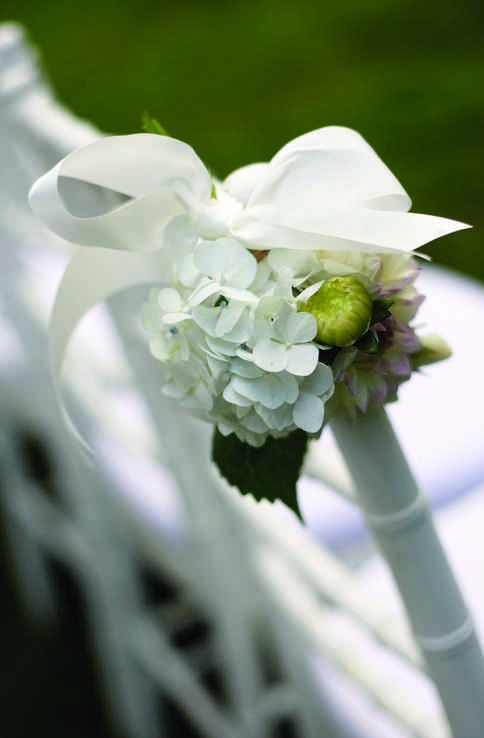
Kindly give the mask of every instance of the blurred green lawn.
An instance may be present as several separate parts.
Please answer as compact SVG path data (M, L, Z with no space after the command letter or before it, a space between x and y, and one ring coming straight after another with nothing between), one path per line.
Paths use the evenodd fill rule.
M270 158L284 142L306 131L331 123L352 126L362 133L392 169L413 198L414 210L456 218L473 224L476 230L451 236L425 249L435 260L484 279L482 184L484 105L484 45L482 41L484 6L478 1L354 0L335 2L301 0L174 0L170 2L143 0L84 0L78 4L61 0L2 0L1 17L22 22L42 51L48 72L62 101L107 132L122 133L138 131L143 110L159 118L170 134L189 142L220 177L242 164Z

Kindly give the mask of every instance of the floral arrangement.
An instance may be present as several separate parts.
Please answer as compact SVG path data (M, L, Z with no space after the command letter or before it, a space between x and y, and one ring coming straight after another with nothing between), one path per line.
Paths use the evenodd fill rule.
M449 355L448 346L436 336L418 337L412 324L423 298L413 285L419 273L413 252L426 242L467 226L450 220L408 212L412 203L398 181L359 134L347 128L327 127L299 137L282 148L269 163L257 163L235 171L223 182L214 179L190 146L165 135L158 123L147 119L149 133L103 139L68 156L33 186L30 196L32 208L56 234L85 247L76 253L62 281L53 315L51 335L54 376L58 380L67 342L78 320L91 305L115 291L137 283L156 283L142 309L143 324L150 337L151 354L160 362L163 391L180 402L192 414L217 426L219 465L229 469L234 462L220 438L230 437L266 453L268 439L288 439L296 430L313 436L320 433L326 418L336 411L354 414L396 399L398 388L416 368Z
M471 619L438 539L425 498L412 474L383 408L416 368L449 356L449 348L437 335L418 336L413 322L423 298L414 287L418 272L414 251L424 243L467 226L458 222L408 212L411 202L399 183L359 134L346 128L328 127L303 135L283 147L269 163L254 164L235 171L223 182L216 181L190 147L165 135L158 123L147 120L149 133L102 139L68 156L36 183L29 194L32 208L53 232L78 245L59 286L50 326L50 355L57 392L65 350L75 326L89 308L112 293L136 285L155 284L142 308L142 320L161 371L160 386L193 414L215 425L212 456L225 478L258 498L281 499L297 512L295 488L309 437L319 434L328 417L359 504L394 575L408 613L414 636L441 696L452 733L463 738L475 738L482 727L484 661Z

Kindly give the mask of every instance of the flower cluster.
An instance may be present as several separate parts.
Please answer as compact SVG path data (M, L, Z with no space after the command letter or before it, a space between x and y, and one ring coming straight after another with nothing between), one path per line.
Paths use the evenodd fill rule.
M196 416L216 424L222 434L236 433L238 437L254 446L261 446L268 436L281 437L298 428L314 434L320 430L324 419L324 404L333 392L333 374L330 367L318 361L319 351L314 339L317 331L316 319L310 313L298 311L298 302L293 286L302 280L293 277L290 268L276 270L271 259L273 252L258 261L257 257L234 239L221 237L212 241L199 239L194 245L173 237L174 224L170 224L166 246L172 253L172 287L151 290L149 301L143 306L143 323L151 337L151 352L162 362L165 375L164 393L177 399Z
M178 216L165 227L164 248L170 255L171 287L153 290L143 308L143 325L151 337L151 353L163 364L165 393L175 398L197 417L216 424L223 435L233 433L253 446L261 446L269 435L281 438L298 427L314 435L321 430L325 413L325 403L336 393L332 403L352 411L394 399L398 386L411 375L410 356L420 350L420 342L409 324L422 301L413 284L418 273L414 259L406 255L276 249L261 252L251 251L233 238L200 239L184 216ZM334 294L342 286L348 303L340 305L329 299L329 287ZM337 327L337 333L329 331L330 319ZM384 305L380 316L371 308Z

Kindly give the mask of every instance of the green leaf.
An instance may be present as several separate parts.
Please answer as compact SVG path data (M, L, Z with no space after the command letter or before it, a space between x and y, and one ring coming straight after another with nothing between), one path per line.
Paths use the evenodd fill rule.
M212 181L211 190L211 198L216 199L217 199L217 193L215 184Z
M296 488L308 442L308 436L304 431L296 430L285 438L279 439L269 437L263 446L256 448L239 440L235 434L224 436L215 429L212 446L212 458L223 476L231 484L237 486L243 494L250 493L258 500L265 498L271 501L279 498L300 517L297 505Z
M144 130L148 133L156 134L166 136L168 135L166 130L164 128L156 119L151 117L146 111L142 116L142 126Z
M354 345L357 349L364 353L372 355L378 354L379 348L378 340L371 331L368 331L356 341Z
M391 298L378 298L373 301L372 309L372 313L370 321L370 326L383 321L391 315L390 307L395 303Z

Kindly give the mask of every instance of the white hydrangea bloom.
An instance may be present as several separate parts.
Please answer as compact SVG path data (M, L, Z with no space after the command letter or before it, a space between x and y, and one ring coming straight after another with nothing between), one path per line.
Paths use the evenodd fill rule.
M172 258L170 267L172 287L152 291L143 309L143 326L151 336L150 351L163 365L165 377L164 392L178 401L198 417L216 424L223 435L234 433L242 440L254 446L261 446L269 436L282 437L298 428L318 434L324 421L324 404L333 392L333 380L331 368L318 364L318 347L314 342L317 328L315 318L309 313L299 312L294 291L321 270L317 254L289 255L287 262L281 257L259 258L234 239L222 237L212 239L188 237L185 219L179 215L166 226L163 238Z
M317 435L323 427L326 403L334 396L332 402L365 409L369 403L384 401L409 374L409 354L418 350L418 342L408 323L414 316L421 300L413 284L417 273L413 259L406 254L288 249L251 250L238 240L225 235L218 226L205 223L203 238L186 216L177 216L168 222L163 232L163 244L170 256L171 287L152 292L143 310L143 323L151 338L150 351L164 365L166 381L164 390L198 417L216 424L223 435L234 433L242 440L254 446L261 446L269 436L282 437L297 429ZM378 356L370 356L353 346L340 350L324 365L325 353L331 348L317 341L318 324L314 314L304 311L304 305L326 281L337 278L356 278L368 292L372 300L389 297L393 302L391 318L371 329L381 346ZM216 191L223 200L223 187L219 184Z

